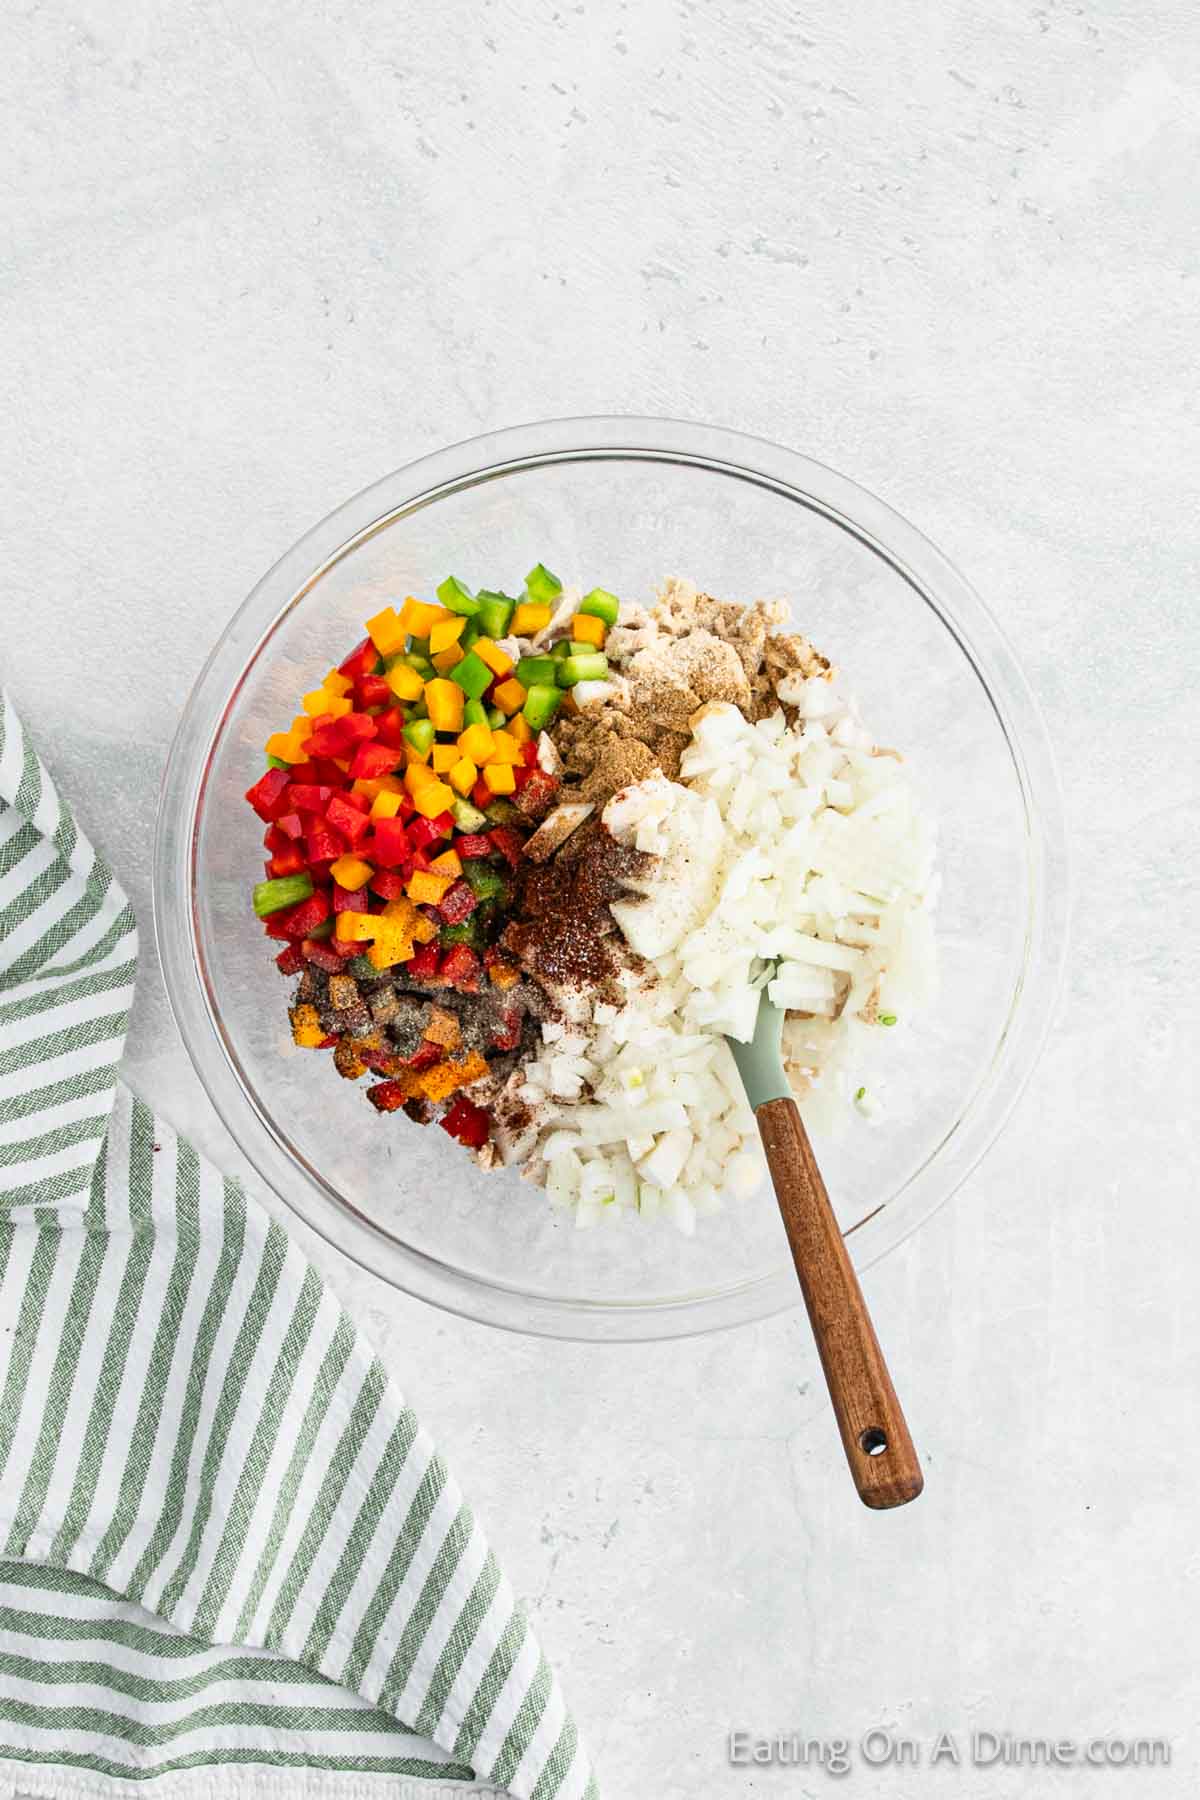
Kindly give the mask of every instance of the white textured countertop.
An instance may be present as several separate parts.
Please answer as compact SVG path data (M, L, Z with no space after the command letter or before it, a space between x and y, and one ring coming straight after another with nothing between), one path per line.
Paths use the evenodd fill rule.
M410 458L479 430L544 415L625 410L705 418L779 439L842 468L905 512L963 567L1018 642L1053 729L1066 787L1078 892L1067 997L1040 1073L1005 1136L955 1202L867 1277L867 1293L925 1457L928 1490L913 1508L874 1517L853 1500L802 1314L704 1342L605 1350L516 1339L435 1314L304 1239L440 1438L556 1659L614 1798L684 1800L825 1792L827 1773L729 1767L727 1730L858 1736L878 1724L929 1743L938 1730L1172 1738L1174 1768L1135 1777L1146 1796L1193 1792L1199 1715L1197 1493L1196 808L1200 428L1195 385L1200 29L1184 0L918 4L462 4L80 1L65 10L18 5L3 26L0 103L16 148L3 184L3 656L5 681L82 819L133 893L146 950L129 1063L131 1080L221 1160L237 1161L177 1042L150 947L150 846L160 768L186 692L220 627L265 566L340 499ZM1084 1800L1134 1791L1128 1771L868 1770L858 1756L843 1788L901 1800L939 1784L973 1800L1053 1791Z

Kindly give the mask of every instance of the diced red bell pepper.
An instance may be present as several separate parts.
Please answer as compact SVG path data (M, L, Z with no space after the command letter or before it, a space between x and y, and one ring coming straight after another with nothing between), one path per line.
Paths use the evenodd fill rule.
M326 816L327 823L343 836L351 847L355 847L371 828L368 814L350 802L356 797L343 794L335 794L328 805Z
M476 1105L464 1095L457 1095L446 1113L439 1121L441 1128L468 1148L479 1149L487 1142L490 1132L490 1115L486 1110Z
M293 784L289 796L289 803L299 811L323 815L332 797L333 787L325 784L304 783Z
M291 780L290 770L269 768L261 778L246 791L245 798L264 822L271 822L289 808L290 802L286 792Z
M385 1080L374 1085L367 1089L367 1096L376 1109L383 1113L391 1113L403 1107L407 1096L406 1085L394 1080Z
M341 796L346 802L356 810L369 815L372 803L371 799L367 795L347 788Z
M277 912L266 918L263 922L266 935L271 938L287 940L289 935L284 922L285 914L281 912Z
M331 861L322 861L317 863L309 862L308 871L315 886L328 887L332 884Z
M480 987L480 961L468 945L457 944L448 949L438 971L451 986L463 992L476 993Z
M522 837L510 826L496 826L488 834L492 847L501 854L513 869L518 868L523 842Z
M432 860L427 851L423 849L417 849L412 852L410 873L416 871L424 872L429 870Z
M267 827L263 840L264 846L271 854L275 854L290 847L290 838L274 824Z
M465 880L460 879L456 881L444 895L438 906L437 911L443 923L450 925L462 923L475 909L478 902L473 890Z
M462 859L483 859L498 853L486 834L465 833L456 839L453 847Z
M326 890L316 890L311 896L279 915L287 936L292 939L304 939L310 937L314 931L330 914L330 897Z
M305 848L310 865L325 863L335 860L343 854L346 847L341 837L322 822L314 826L305 839Z
M339 666L339 672L346 676L351 682L356 682L364 675L375 670L380 662L379 652L369 636L362 640Z
M481 775L472 787L471 798L472 804L480 810L484 810L492 803L495 797Z
M557 778L539 769L522 771L527 779L519 784L514 794L514 803L524 816L536 821L544 817L554 803L560 786Z
M519 1009L514 1006L501 1009L497 1024L492 1033L491 1044L502 1051L516 1049L520 1039L522 1015Z
M334 758L342 756L361 741L373 738L376 734L375 720L364 713L353 711L315 729L309 738L307 747L311 757Z
M404 968L405 979L420 982L430 982L437 976L440 952L437 943L431 942L419 947Z
M331 1033L322 1038L316 1047L320 1049L328 1049L332 1048L338 1044L339 1038L337 1033Z
M365 1067L374 1072L391 1076L396 1075L398 1059L394 1053L380 1049L367 1047L357 1049L356 1054Z
M323 757L310 764L312 772L310 779L313 784L328 786L331 792L337 792L346 785L346 772L333 757Z
M348 913L365 913L369 911L369 899L367 887L354 890L347 889L334 882L333 889L333 910L335 914Z
M365 674L356 681L354 691L356 708L363 711L388 705L394 700L394 696L385 678L374 674Z
M413 849L425 849L444 838L450 838L454 829L453 815L447 811L432 818L416 817L407 828L409 841Z
M394 868L386 869L376 868L369 882L370 889L383 900L388 901L403 897L406 879L403 873Z
M290 843L287 848L276 853L267 864L268 874L272 879L300 873L306 868L305 858L301 850Z
M303 837L305 828L303 820L298 811L290 811L280 816L274 829L278 830L284 837L293 841L298 841Z
M423 1039L408 1057L402 1058L406 1066L414 1072L419 1072L434 1066L444 1058L445 1052L443 1046L429 1040Z
M405 863L410 855L410 841L408 832L400 817L380 818L374 821L374 829L369 848L371 863L386 869L394 869Z
M405 721L405 716L402 710L394 705L380 714L377 720L377 742L403 751L404 744L403 732Z
M280 972L286 976L295 976L302 972L305 963L305 959L300 945L296 943L289 943L286 948L279 953L275 960Z
M342 960L339 954L331 948L330 943L305 938L300 947L305 959L312 964L328 973L341 973Z
M351 762L350 775L353 779L374 780L394 772L403 759L403 750L373 741L360 744Z
M528 768L535 768L538 764L538 748L535 740L531 740L521 745L521 752L524 765Z

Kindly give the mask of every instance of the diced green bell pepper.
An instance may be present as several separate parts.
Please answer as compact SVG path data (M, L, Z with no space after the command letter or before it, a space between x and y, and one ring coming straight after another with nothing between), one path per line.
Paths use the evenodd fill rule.
M520 819L522 815L517 807L504 796L496 796L488 805L485 810L487 820L494 824L510 824Z
M449 679L457 685L471 698L479 699L494 680L493 672L478 654L472 650L449 672Z
M583 681L606 680L609 671L606 654L589 649L585 652L570 654L559 663L557 679L562 687L571 687Z
M540 562L526 576L525 586L530 600L536 604L546 604L553 605L562 590L562 582Z
M464 705L464 726L468 727L473 724L487 725L488 719L488 710L478 699L468 698Z
M478 900L494 899L503 893L505 884L500 872L485 861L478 859L468 859L462 863L463 878L467 881Z
M461 832L475 834L488 824L488 815L461 797L456 799L452 805L451 810L456 825Z
M490 729L494 731L504 729L507 722L507 716L500 707L493 707L488 709L487 716L487 723Z
M458 641L459 646L464 652L474 644L480 636L485 634L481 632L477 617L472 617L467 619Z
M616 596L600 587L590 591L580 603L578 610L581 614L598 617L611 627L617 623L619 602Z
M336 923L334 916L330 915L314 927L308 934L309 939L313 941L323 941L331 938L334 934Z
M477 618L481 630L494 640L505 636L517 602L503 593L496 591L480 590L477 596L479 607Z
M517 665L516 678L527 690L538 683L553 683L556 675L555 659L549 655L522 658Z
M459 924L442 926L439 936L440 943L447 946L464 944L475 950L482 948L482 940L479 925L473 916Z
M359 981L373 981L379 978L379 972L364 953L348 960L345 967L345 972Z
M450 576L439 585L436 590L438 599L445 608L453 613L472 618L479 612L479 601L457 577Z
M554 644L549 653L553 660L560 661L570 653L570 644L568 640L562 639Z
M403 729L403 736L412 748L420 755L429 754L436 737L436 731L432 721L427 718L412 719Z
M299 873L260 882L253 888L253 905L256 915L261 918L293 906L310 897L314 891L311 876L307 870Z
M539 682L530 687L522 710L523 717L532 730L539 731L547 727L555 715L563 698L562 690L558 686ZM553 670L563 667L563 663L550 663Z
M266 757L267 767L274 769L288 769L291 765L284 760L269 754Z

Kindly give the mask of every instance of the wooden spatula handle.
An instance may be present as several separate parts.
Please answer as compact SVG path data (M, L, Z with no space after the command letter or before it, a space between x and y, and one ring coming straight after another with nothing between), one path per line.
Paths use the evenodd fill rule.
M896 1507L918 1497L924 1485L921 1468L857 1280L795 1101L780 1097L758 1107L756 1117L809 1316L854 1482L864 1504L877 1509Z

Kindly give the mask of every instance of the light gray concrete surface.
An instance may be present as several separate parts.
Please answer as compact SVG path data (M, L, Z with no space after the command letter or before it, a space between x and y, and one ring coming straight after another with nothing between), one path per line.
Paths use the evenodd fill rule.
M441 1439L562 1669L612 1796L681 1800L826 1792L827 1773L730 1768L729 1728L851 1736L880 1724L923 1741L923 1771L853 1769L842 1788L882 1796L1185 1795L1196 1782L1197 1660L1196 988L1197 318L1200 28L1184 0L943 0L938 4L587 4L75 0L66 8L14 3L3 24L2 554L3 674L82 818L129 886L148 938L129 1071L149 1097L228 1165L237 1160L175 1037L149 947L150 849L159 773L184 697L216 633L260 572L314 520L369 480L447 441L531 417L623 409L709 419L775 437L842 468L904 510L965 569L1007 624L1052 722L1067 793L1078 887L1067 999L1037 1079L1004 1138L956 1202L868 1276L867 1290L924 1449L929 1487L917 1506L880 1518L853 1502L800 1315L706 1342L606 1350L517 1340L425 1310L306 1240ZM931 1734L974 1727L1056 1736L1165 1734L1174 1744L1170 1772L928 1769Z

